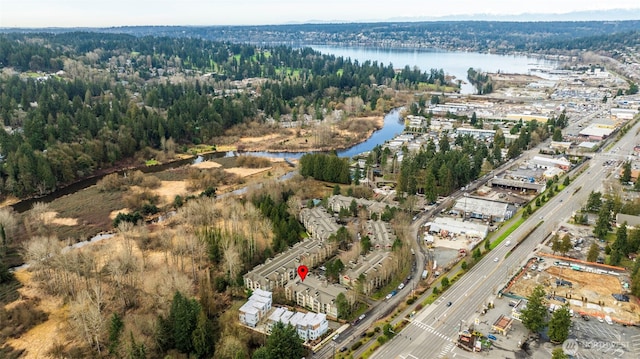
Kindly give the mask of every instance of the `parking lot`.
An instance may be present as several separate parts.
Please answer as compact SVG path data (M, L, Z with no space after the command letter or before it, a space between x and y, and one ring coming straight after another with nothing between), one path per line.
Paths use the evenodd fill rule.
M636 327L624 327L618 324L611 325L593 318L589 321L585 321L579 317L573 319L573 324L570 334L570 340L574 340L574 342L565 343L575 352L574 357L578 358L593 359L606 357L623 359L640 357L640 330Z

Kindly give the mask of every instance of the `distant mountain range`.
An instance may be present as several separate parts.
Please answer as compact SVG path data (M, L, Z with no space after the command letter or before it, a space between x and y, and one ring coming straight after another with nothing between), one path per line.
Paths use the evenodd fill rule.
M416 17L395 17L384 19L372 19L356 21L336 20L330 20L326 21L318 20L309 20L302 22L290 22L286 24L310 24L364 22L368 23L373 22L409 22L432 21L516 21L520 22L539 21L609 21L632 20L640 20L640 7L633 9L616 9L597 11L581 11L565 13L528 13L508 15L492 14L479 14L453 15L437 17L424 16Z

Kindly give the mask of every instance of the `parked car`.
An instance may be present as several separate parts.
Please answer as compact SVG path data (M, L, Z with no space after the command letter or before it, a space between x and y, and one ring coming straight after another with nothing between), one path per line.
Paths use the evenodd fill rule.
M343 347L338 351L343 352L344 352L348 350L348 348L347 347Z
M494 259L494 262L498 262L499 260L498 256L497 258L496 256Z
M447 304L447 307L449 307L453 304L452 303L450 300Z
M493 340L497 340L497 339L494 335L490 334L487 336L488 339Z

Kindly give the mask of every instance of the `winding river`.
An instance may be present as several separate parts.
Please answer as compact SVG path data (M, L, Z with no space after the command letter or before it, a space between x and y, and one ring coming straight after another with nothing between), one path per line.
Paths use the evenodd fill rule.
M343 157L350 158L365 152L371 151L376 146L382 144L387 141L402 133L404 129L404 122L400 115L400 109L392 109L384 118L384 123L382 128L376 131L365 141L346 149L337 151L338 157ZM280 152L258 151L248 151L240 153L242 155L250 155L264 157L291 159L298 159L308 152ZM237 155L237 153L234 152L227 154L231 156Z
M404 130L404 123L400 117L400 109L394 109L385 116L383 127L373 133L369 139L345 150L338 151L338 155L342 157L352 157L356 155L373 149L376 145L381 144L399 134ZM84 179L55 191L42 197L31 198L23 200L10 206L17 212L20 213L30 210L34 203L39 202L48 203L65 195L71 194L94 185L107 174L101 174ZM189 158L155 166L140 166L136 168L117 171L120 174L133 170L139 170L145 173L155 173L189 164L196 163L209 159L233 156L239 155L234 152L215 152L201 156L194 158ZM243 155L292 159L298 159L308 152L242 152Z

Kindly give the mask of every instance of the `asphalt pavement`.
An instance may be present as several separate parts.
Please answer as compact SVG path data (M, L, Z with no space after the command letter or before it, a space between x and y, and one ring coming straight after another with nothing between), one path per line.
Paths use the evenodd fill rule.
M372 357L384 359L393 358L443 358L447 356L465 357L471 354L456 349L454 342L460 327L466 325L477 316L482 306L495 297L499 289L524 263L550 233L563 221L571 217L585 202L590 192L599 190L610 169L602 164L609 158L609 154L596 153L586 166L590 166L566 188L550 200L532 215L507 238L514 246L517 241L524 240L510 255L506 256L511 248L505 245L506 240L476 265L440 297L435 303L424 308L413 317L411 322L399 335L376 351ZM640 127L638 123L615 145L624 153L632 152L635 141L635 135ZM527 238L523 238L528 232L532 232ZM493 258L499 258L496 263Z

